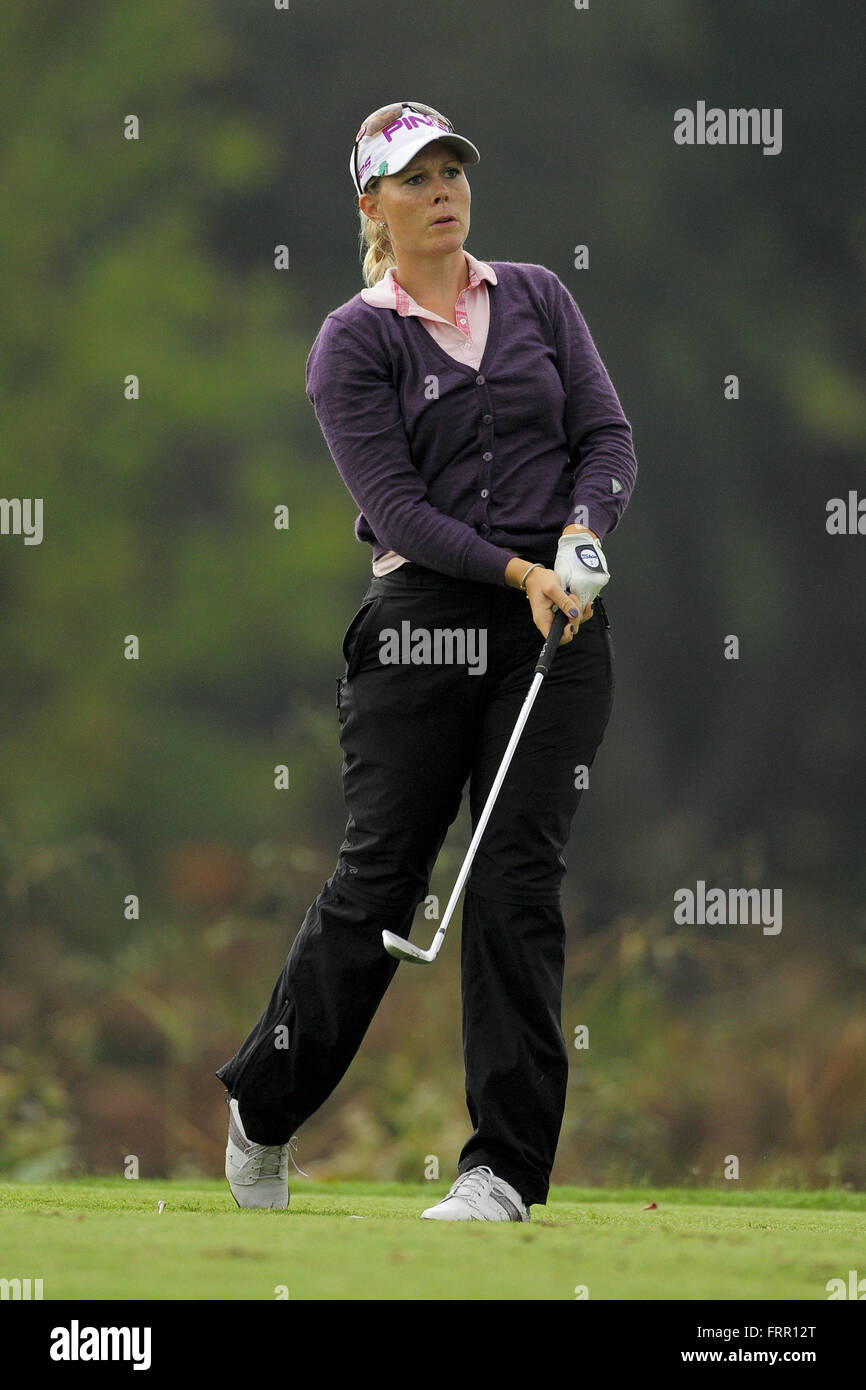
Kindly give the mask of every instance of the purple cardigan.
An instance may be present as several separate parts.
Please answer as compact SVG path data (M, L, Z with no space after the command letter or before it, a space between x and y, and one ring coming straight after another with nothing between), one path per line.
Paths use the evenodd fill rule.
M419 564L456 577L505 585L505 565L516 555L552 566L560 534L582 505L582 521L602 538L616 527L629 500L637 470L630 425L578 307L558 275L539 264L492 261L499 283L488 285L491 325L479 370L447 355L416 318L368 305L359 294L327 315L306 362L306 390L337 468L360 511L355 523L356 539L372 544L374 560L388 549Z

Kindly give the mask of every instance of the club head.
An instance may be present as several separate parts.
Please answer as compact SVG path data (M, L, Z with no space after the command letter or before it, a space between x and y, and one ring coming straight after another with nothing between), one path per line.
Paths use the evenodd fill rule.
M386 950L392 957L414 963L429 963L435 958L432 954L423 950L417 946L389 931L385 930L382 934L383 943Z

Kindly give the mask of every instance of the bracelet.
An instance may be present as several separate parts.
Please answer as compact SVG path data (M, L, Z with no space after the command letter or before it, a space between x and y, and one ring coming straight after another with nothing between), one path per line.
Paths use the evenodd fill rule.
M520 583L520 587L521 591L526 592L525 583L526 579L533 569L537 567L544 567L540 562L535 562L527 569Z

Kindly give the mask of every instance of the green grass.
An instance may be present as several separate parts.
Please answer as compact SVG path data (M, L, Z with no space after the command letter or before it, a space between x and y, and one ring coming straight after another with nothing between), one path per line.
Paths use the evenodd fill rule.
M835 1191L646 1190L553 1188L547 1208L534 1207L531 1224L437 1223L419 1221L419 1212L447 1189L447 1184L319 1183L296 1178L288 1212L237 1211L223 1180L153 1181L95 1178L57 1183L0 1183L0 1277L42 1277L45 1299L274 1300L278 1286L286 1286L290 1299L490 1299L574 1300L576 1285L586 1285L591 1300L767 1299L827 1300L826 1282L856 1269L866 1276L866 1193ZM649 1200L658 1203L655 1212L641 1209Z

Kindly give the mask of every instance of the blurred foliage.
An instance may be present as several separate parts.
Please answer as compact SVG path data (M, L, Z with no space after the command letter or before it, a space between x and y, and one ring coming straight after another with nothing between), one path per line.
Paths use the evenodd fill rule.
M647 917L621 916L588 935L570 926L562 1022L570 1051L569 1098L555 1176L561 1182L705 1185L721 1180L728 1155L736 1155L744 1185L866 1186L866 1147L861 1120L866 1074L865 951L830 919L826 904L816 899L788 909L779 937L764 936L760 926L674 927L667 902ZM224 1145L222 1089L212 1076L254 1019L288 945L276 923L298 922L330 866L325 856L286 842L260 843L244 856L226 846L196 844L176 852L171 871L178 924L125 923L110 946L88 937L84 926L116 868L99 845L75 843L64 854L18 857L5 842L14 892L2 905L15 925L7 934L0 1012L16 1041L0 1052L0 1171L21 1178L83 1171L120 1172L128 1155L138 1156L142 1175L217 1173ZM447 1176L466 1135L459 1026L459 949L451 939L433 971L400 971L343 1083L300 1134L298 1165L311 1176L419 1179L432 1155ZM443 902L465 847L459 834L436 868L432 888ZM579 1025L588 1028L588 1047L572 1046ZM432 925L419 914L417 936L429 937ZM65 896L71 910L61 923L55 906ZM723 859L735 871L743 866L734 849Z
M357 37L370 18L359 0L325 0L273 13L253 0L116 6L39 1L3 10L0 401L3 496L44 498L44 543L0 536L0 929L0 1172L24 1178L81 1170L118 1171L131 1153L147 1173L220 1172L224 1142L222 1088L213 1076L256 1018L308 905L333 867L343 825L334 687L341 638L368 582L369 554L351 536L355 508L331 463L303 389L304 359L323 316L361 287L347 146L365 113L395 96L389 62L358 62ZM863 369L862 12L827 14L808 5L623 1L614 14L479 0L470 27L460 0L427 11L386 2L377 12L381 32L426 56L417 96L442 108L480 145L468 248L483 259L540 261L559 273L580 303L632 423L641 470L631 510L607 547L619 697L575 830L564 897L570 932L563 1026L588 1025L590 1050L572 1053L569 1101L555 1176L562 1181L710 1182L735 1152L745 1183L863 1184L864 990L863 711L862 538L826 536L825 501L859 485L866 429ZM311 1173L417 1178L433 1153L447 1176L465 1136L456 941L432 972L400 972L343 1084L303 1130L297 1161ZM672 111L695 101L784 108L784 153L675 147ZM783 887L785 929L673 927L673 892L698 880ZM469 836L464 809L437 864L434 888L445 901ZM573 247L590 245L590 272L574 271ZM723 638L740 635L740 660L722 661ZM723 378L740 376L741 400L724 401ZM278 763L290 766L289 792L274 791ZM122 138L128 114L139 115L141 139ZM140 638L140 660L123 659L127 634ZM273 268L279 244L289 245L290 271ZM128 373L140 377L140 400L124 398ZM274 529L276 507L289 507L289 530ZM140 898L140 919L124 915L128 894Z

